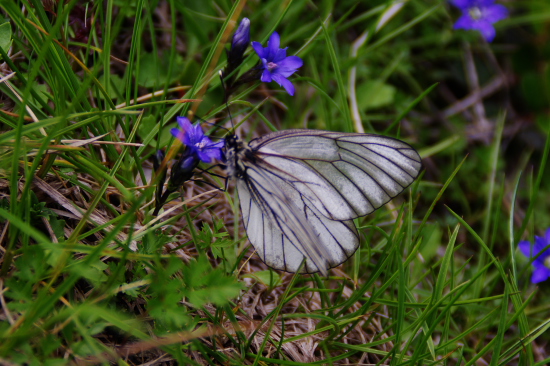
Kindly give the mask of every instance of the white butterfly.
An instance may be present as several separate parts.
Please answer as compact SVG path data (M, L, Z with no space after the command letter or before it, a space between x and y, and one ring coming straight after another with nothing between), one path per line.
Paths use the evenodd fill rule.
M250 241L263 261L272 268L296 273L305 259L301 272L311 273L320 272L326 276L329 269L339 265L353 255L359 245L359 235L352 219L371 213L399 194L416 179L422 167L420 155L410 146L400 140L373 134L345 133L311 130L287 130L268 134L253 140L248 144L234 135L225 140L225 152L228 176L237 180L237 187L244 224Z

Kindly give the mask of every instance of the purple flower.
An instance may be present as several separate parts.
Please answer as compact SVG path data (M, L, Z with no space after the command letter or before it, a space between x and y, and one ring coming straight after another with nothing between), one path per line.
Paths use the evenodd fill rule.
M214 159L221 160L222 156L221 148L224 146L224 141L220 141L216 143L212 142L203 132L200 124L193 125L187 117L177 117L177 121L181 129L173 128L171 131L172 135L179 139L188 149L185 153L186 156L191 157L195 157L206 163L210 163Z
M293 85L287 78L297 71L303 64L303 60L297 56L286 56L286 52L287 48L280 49L280 35L275 31L270 37L267 47L263 48L259 42L252 42L252 46L259 57L261 59L263 71L261 77L261 82L268 82L275 81L286 90L289 95L294 95L295 89Z
M498 4L494 4L494 0L450 0L450 2L461 10L463 14L454 25L455 29L469 29L479 31L485 39L490 42L494 39L496 32L493 26L493 24L508 17L508 11L505 6Z
M550 228L546 230L544 238L536 236L533 244L528 241L521 241L518 245L519 248L524 255L530 259L535 258L532 263L534 267L534 271L531 280L532 283L539 283L550 278L550 249L544 249L550 245Z

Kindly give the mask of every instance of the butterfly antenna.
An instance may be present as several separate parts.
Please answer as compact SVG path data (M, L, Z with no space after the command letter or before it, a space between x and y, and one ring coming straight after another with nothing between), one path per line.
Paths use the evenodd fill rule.
M194 117L200 121L200 122L208 125L213 127L212 131L209 131L209 135L214 132L219 128L226 130L228 133L230 130L223 126L217 123L213 123L206 120L200 117L196 116Z
M229 95L227 92L227 86L224 81L223 76L223 70L220 70L219 73L220 79L224 93L224 102L226 106L227 112L228 113L232 128L233 134L235 133L235 128L233 122L232 117L228 103L228 99Z

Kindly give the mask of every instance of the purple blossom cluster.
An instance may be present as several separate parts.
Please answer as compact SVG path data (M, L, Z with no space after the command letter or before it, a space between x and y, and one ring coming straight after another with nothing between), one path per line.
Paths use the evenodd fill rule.
M163 192L163 188L166 177L166 172L160 172L161 175L157 184L155 212L152 214L156 216L170 195L176 191L185 182L192 179L195 171L200 162L210 163L214 160L222 160L223 155L222 150L224 146L224 140L217 142L213 142L209 137L205 135L199 123L194 125L185 117L177 117L178 128L171 129L171 134L180 140L185 147L184 151L176 162L172 165L170 178L168 183L168 187ZM165 157L163 152L159 149L154 158L154 168L158 172Z
M209 163L214 159L221 160L222 156L221 150L224 145L224 140L215 143L211 141L209 137L205 135L199 123L193 126L187 117L177 117L177 121L180 129L176 128L171 129L171 134L175 137L179 139L182 143L187 148L185 154L197 160L199 160L205 163Z

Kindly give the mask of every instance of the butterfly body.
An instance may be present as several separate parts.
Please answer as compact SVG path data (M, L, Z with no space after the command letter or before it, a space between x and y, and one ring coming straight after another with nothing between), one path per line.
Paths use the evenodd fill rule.
M246 166L245 162L248 160L253 159L253 152L247 143L240 139L235 135L234 135L226 139L225 143L226 147L225 154L226 166L226 170L229 176L235 178L242 179L245 175L246 170Z
M378 135L307 130L286 130L268 134L253 140L248 144L235 136L226 139L225 152L228 176L236 180L244 223L249 239L264 262L273 268L293 272L301 271L308 273L320 272L325 276L329 269L342 263L352 255L359 245L359 235L352 220L370 213L397 195L415 180L421 168L421 161L417 152L404 142Z

